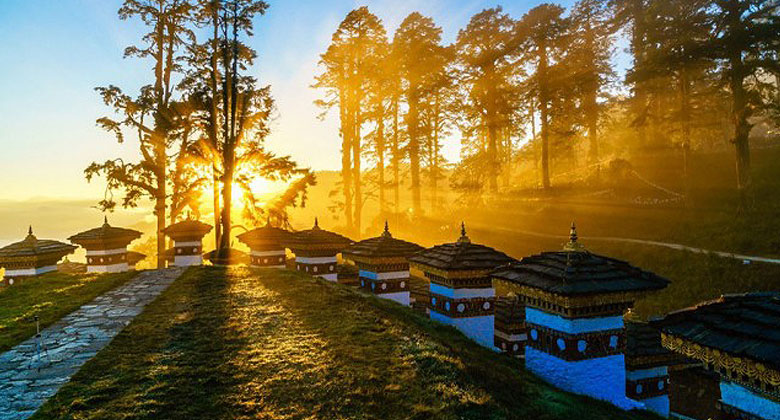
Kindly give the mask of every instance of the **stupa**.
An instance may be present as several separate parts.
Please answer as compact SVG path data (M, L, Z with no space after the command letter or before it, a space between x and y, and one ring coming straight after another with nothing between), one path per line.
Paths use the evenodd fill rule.
M269 221L266 225L241 234L237 236L238 240L247 245L250 249L249 257L251 266L255 267L276 268L286 268L286 246L291 237L291 232L284 229L272 226Z
M354 241L334 232L328 231L320 228L317 217L315 219L314 226L310 229L297 232L293 234L289 247L295 255L295 266L297 271L302 271L321 278L334 282L338 280L337 263L337 256L342 250Z
M625 349L626 339L623 314L634 302L649 292L665 288L669 281L654 274L632 266L625 262L590 253L578 241L576 227L572 224L569 242L562 251L544 253L523 258L518 262L492 272L494 284L501 295L511 292L520 297L525 305L525 320L528 336L525 352L525 367L546 381L564 390L606 401L624 409L644 408L643 404L626 397Z
M495 294L489 273L496 268L516 260L501 252L483 245L472 243L465 230L465 224L461 224L461 236L457 242L438 245L420 252L409 258L410 264L421 271L429 281L430 301L429 317L433 320L454 326L467 336L485 347L494 348L494 301Z
M28 277L36 276L57 270L57 263L65 256L74 252L78 247L53 240L43 240L35 238L31 225L27 237L22 241L11 244L0 249L0 267L5 269L3 284L7 286L15 284Z
M162 232L174 241L173 254L173 265L178 266L196 266L202 264L202 256L203 250L202 241L203 237L211 231L212 226L194 219L189 218L171 225L165 228Z
M386 221L384 231L380 236L367 239L353 244L342 251L342 255L345 260L354 264L359 270L358 275L361 288L380 297L392 300L406 306L410 306L409 273L409 264L408 257L424 249L417 244L394 238L390 232Z
M753 420L780 420L780 292L765 292L723 296L713 301L705 302L694 307L671 313L658 322L664 347L702 363L706 369L719 375L720 399L717 403L718 418L724 420L748 419Z
M110 226L105 216L103 225L71 236L69 241L86 249L87 273L125 272L129 270L127 246L133 241L141 237L142 233L135 230Z

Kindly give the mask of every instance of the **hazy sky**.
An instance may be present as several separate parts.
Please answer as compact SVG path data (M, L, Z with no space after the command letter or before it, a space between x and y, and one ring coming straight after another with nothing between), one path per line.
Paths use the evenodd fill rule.
M120 21L116 14L121 0L0 0L0 176L0 199L27 199L37 197L101 197L101 183L86 184L82 171L90 162L119 157L133 159L137 151L134 142L118 145L112 136L95 127L95 119L108 112L93 87L114 84L134 95L138 87L150 81L150 62L121 58L125 47L138 41L143 28L137 20ZM451 42L473 14L499 4L516 19L541 1L531 0L381 0L360 2L345 0L269 0L271 7L268 13L256 21L256 34L248 43L258 51L259 59L254 71L262 83L271 85L279 112L267 146L278 154L290 154L302 164L317 169L337 169L340 163L337 124L333 118L323 121L316 119L320 111L311 103L321 94L310 87L317 72L318 55L326 49L331 35L345 15L354 8L365 4L383 20L390 36L407 13L418 11L433 18L444 30L445 42ZM451 140L444 152L452 159L457 158L459 145ZM557 2L568 7L573 0Z

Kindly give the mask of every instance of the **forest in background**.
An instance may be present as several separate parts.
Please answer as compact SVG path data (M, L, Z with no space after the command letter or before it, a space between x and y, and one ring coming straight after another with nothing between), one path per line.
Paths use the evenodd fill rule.
M420 218L457 207L484 208L509 197L543 200L566 197L647 207L696 207L694 155L731 152L732 197L723 197L728 204L736 203L731 213L750 216L758 200L753 187L750 150L776 146L780 98L778 2L769 0L581 0L568 10L551 2L534 7L522 16L509 16L500 6L475 14L450 45L442 43L442 30L431 18L412 12L391 35L387 33L380 18L363 6L346 15L322 56L313 87L322 91L322 111L337 114L340 122L342 165L339 182L331 191L332 209L344 231L361 237L367 221L373 227L377 218ZM448 163L441 154L443 141L460 141L461 159ZM631 62L624 78L617 76L615 54L624 45ZM671 184L653 181L654 174L663 172ZM377 208L366 217L366 206Z

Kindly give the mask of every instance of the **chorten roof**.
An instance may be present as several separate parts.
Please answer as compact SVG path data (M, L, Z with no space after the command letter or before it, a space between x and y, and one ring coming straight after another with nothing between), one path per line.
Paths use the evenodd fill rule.
M313 228L306 230L294 232L290 240L290 245L292 248L311 247L317 247L342 248L349 245L354 241L337 233L320 228L316 217Z
M253 244L278 243L276 244L285 245L290 241L292 234L290 231L282 228L271 226L269 222L265 225L243 233L237 236L238 240L247 245L251 248Z
M669 284L669 280L647 271L642 270L623 261L587 252L578 241L576 228L573 224L570 239L563 251L547 252L523 258L519 261L508 266L499 268L491 273L492 277L520 285L542 290L550 293L567 296L656 290L664 288Z
M102 226L79 233L68 238L70 242L85 246L100 243L107 243L118 242L128 244L134 240L140 238L142 233L135 230L110 226L106 217Z
M37 239L34 235L31 227L30 227L26 238L19 242L13 243L0 249L0 263L9 259L21 257L32 257L51 256L59 254L63 256L67 255L75 251L77 247L69 244L53 240Z
M178 237L194 236L198 237L202 237L211 231L213 227L211 225L195 220L189 218L168 226L161 231L165 234L175 240Z
M384 231L380 236L367 239L360 241L349 246L342 252L345 256L369 258L387 258L396 257L407 258L416 253L423 250L424 248L414 243L394 238L390 232L386 221Z
M517 260L495 249L483 245L472 243L466 234L465 225L461 225L461 236L457 242L438 245L424 250L409 258L410 262L416 265L423 266L445 271L463 271L490 270Z
M663 333L697 345L701 351L685 351L692 348L672 339L670 343L673 350L679 350L687 356L698 358L714 355L719 357L715 364L723 362L727 364L727 357L733 360L746 359L761 363L775 371L775 380L780 381L780 292L763 292L721 296L719 299L699 304L693 307L671 313L656 323Z

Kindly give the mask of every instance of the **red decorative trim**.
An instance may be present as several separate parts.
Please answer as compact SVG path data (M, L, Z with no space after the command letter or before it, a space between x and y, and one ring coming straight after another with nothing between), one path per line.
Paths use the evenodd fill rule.
M467 298L455 299L438 294L430 293L431 298L430 309L452 318L464 318L494 315L494 308L495 298Z
M393 279L386 279L382 280L360 277L359 279L360 288L368 292L379 295L382 294L404 292L409 292L409 278Z
M578 361L614 355L623 354L625 350L625 329L619 329L579 334L569 334L531 323L527 323L528 336L527 345L540 351L568 361ZM584 350L582 343L584 341Z
M635 400L642 400L670 394L669 393L669 377L666 375L656 377L646 378L639 380L626 380L626 396ZM659 382L663 384L659 390Z

